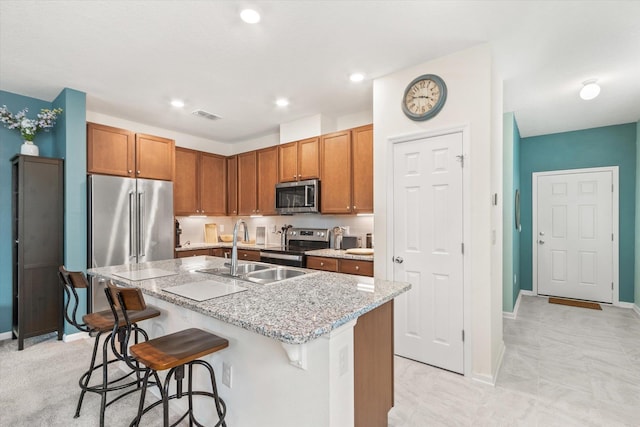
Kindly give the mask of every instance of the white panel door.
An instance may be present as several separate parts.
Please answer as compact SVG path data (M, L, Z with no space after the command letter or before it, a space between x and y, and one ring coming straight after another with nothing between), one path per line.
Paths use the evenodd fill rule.
M575 173L552 175L542 175L537 177L537 266L538 294L611 303L613 296L613 235L612 214L613 208L612 175L610 171Z
M393 280L411 282L412 289L395 300L395 350L398 355L463 374L463 265L462 244L463 240L462 165L459 157L462 153L462 132L395 144L393 149L394 163L393 179L394 203L393 232L394 263Z

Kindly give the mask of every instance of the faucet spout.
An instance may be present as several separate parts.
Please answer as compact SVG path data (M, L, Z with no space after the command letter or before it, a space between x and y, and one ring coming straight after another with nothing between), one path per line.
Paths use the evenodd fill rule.
M245 221L239 218L234 227L233 234L233 239L231 257L230 271L230 275L237 276L238 257L237 254L237 238L239 226L242 225L244 226L244 240L245 242L249 240L249 235L248 228Z

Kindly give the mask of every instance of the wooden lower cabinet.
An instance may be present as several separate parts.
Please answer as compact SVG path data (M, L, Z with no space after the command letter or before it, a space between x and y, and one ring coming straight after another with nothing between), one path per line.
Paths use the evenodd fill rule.
M260 261L260 250L254 250L238 249L238 261ZM217 248L211 249L212 256L228 258L230 259L231 257L232 248L226 247L222 248Z
M311 256L307 256L306 263L306 267L311 269L328 271L337 272L339 271L338 262L339 260L336 258L331 258Z
M354 423L355 427L386 427L388 423L388 413L394 405L394 362L393 358L394 346L393 324L394 302L392 300L359 317L354 328Z
M176 251L175 254L175 258L180 258L205 255L206 256L210 255L210 249L195 249L193 250Z
M357 275L373 277L373 261L367 261L348 259L343 259L326 257L308 256L307 259L307 268L319 270L329 271Z
M218 257L229 258L231 257L231 248L214 248L212 249L211 250L212 256Z

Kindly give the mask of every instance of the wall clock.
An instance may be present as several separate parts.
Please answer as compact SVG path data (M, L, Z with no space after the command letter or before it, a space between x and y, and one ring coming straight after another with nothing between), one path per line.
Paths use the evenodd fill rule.
M426 74L416 78L408 84L405 90L402 102L402 109L405 115L411 119L417 121L423 121L431 118L438 114L446 102L447 92L447 88L443 79L436 75L430 74Z

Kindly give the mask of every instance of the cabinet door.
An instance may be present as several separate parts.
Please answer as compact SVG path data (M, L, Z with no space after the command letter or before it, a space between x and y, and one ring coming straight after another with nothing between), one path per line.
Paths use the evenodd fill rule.
M254 250L243 250L239 249L238 252L238 260L251 261L260 261L260 251Z
M207 153L200 153L200 213L207 215L226 215L226 161L225 157Z
M319 137L309 138L298 142L298 180L302 180L316 178L320 178L319 153L319 145L320 147Z
M258 201L256 214L267 215L275 214L275 186L278 181L278 147L274 146L266 149L258 150L257 156L258 196Z
M174 211L175 215L189 215L199 213L198 186L198 160L199 156L197 151L181 148L176 148L175 153L176 171L174 183Z
M226 209L227 215L237 215L238 205L237 193L238 189L238 173L237 175L238 170L237 166L238 164L238 160L237 156L226 157L227 175L227 205Z
M351 213L351 179L352 175L351 168L351 154L350 131L344 131L322 136L321 143L321 213L332 214Z
M353 213L373 213L373 125L367 125L352 130L353 181L352 206Z
M256 151L238 154L238 215L251 215L256 213L257 205L257 178L256 174L257 168L257 162Z
M278 182L285 182L296 181L298 178L298 142L292 142L278 146L278 158L279 162L278 167Z
M169 139L148 135L140 134L136 134L136 177L141 178L165 180L169 181L173 180L174 166L174 141Z
M103 174L130 177L135 177L134 170L135 166L134 159L134 154L135 140L134 133L127 130L91 123L87 123L87 173Z
M373 262L369 261L352 260L346 259L342 259L340 262L340 273L359 275L364 276L373 276Z

